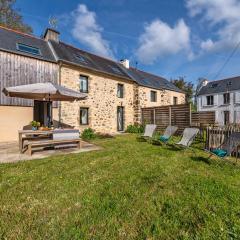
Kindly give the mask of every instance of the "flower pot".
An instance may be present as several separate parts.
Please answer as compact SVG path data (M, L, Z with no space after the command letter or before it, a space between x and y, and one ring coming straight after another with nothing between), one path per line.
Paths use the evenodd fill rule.
M32 130L35 131L37 130L37 127L32 127Z

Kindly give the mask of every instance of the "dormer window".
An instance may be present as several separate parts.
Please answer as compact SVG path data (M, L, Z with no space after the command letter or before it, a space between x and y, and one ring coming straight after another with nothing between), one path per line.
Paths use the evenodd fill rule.
M23 52L34 55L41 55L40 49L36 47L31 46L20 43L17 43L17 47L16 45L17 50Z

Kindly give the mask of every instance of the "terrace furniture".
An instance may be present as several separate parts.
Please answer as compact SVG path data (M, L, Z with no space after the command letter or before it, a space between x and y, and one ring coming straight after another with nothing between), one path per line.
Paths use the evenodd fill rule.
M28 148L27 150L29 155L31 156L34 149L41 147L60 147L58 146L65 147L73 146L76 147L81 148L81 142L79 130L75 130L70 129L72 130L53 130L52 133L52 139L46 140L32 141L28 141L27 144Z
M21 130L17 132L19 133L18 134L19 150L22 154L25 148L24 142L29 140L39 140L41 138L51 138L53 131L53 130L42 131L40 130L35 131L31 130Z
M163 135L160 136L159 139L154 139L152 140L152 144L156 145L167 144L170 139L176 132L178 128L177 126L171 126L169 125L165 130Z
M175 143L175 146L181 147L182 148L186 150L186 149L190 149L191 150L195 153L193 149L190 148L190 146L199 132L199 129L197 128L185 128L183 132L182 137L180 141L181 142Z
M240 132L233 132L235 133L231 133L229 137L227 137L223 143L216 148L208 150L209 149L203 149L210 154L208 158L209 159L213 156L215 156L221 159L223 159L228 156L230 156L234 151L236 154L236 163L237 161L238 155L240 148Z
M152 124L147 124L145 127L144 134L138 137L137 138L138 141L146 141L148 139L152 138L157 126L158 125Z

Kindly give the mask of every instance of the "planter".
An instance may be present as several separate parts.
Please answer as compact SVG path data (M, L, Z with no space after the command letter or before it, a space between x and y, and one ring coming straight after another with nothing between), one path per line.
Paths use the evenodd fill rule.
M37 131L37 127L32 127L33 132L34 131Z

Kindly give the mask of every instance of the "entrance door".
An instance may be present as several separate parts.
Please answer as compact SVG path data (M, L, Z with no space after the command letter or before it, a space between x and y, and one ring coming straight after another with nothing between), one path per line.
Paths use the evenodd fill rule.
M34 120L40 122L40 124L46 126L51 127L52 123L52 102L44 101L36 101L35 99L34 104Z
M117 109L117 130L119 131L123 131L124 129L124 107L118 106Z
M224 125L228 125L230 121L229 120L229 111L224 111Z

